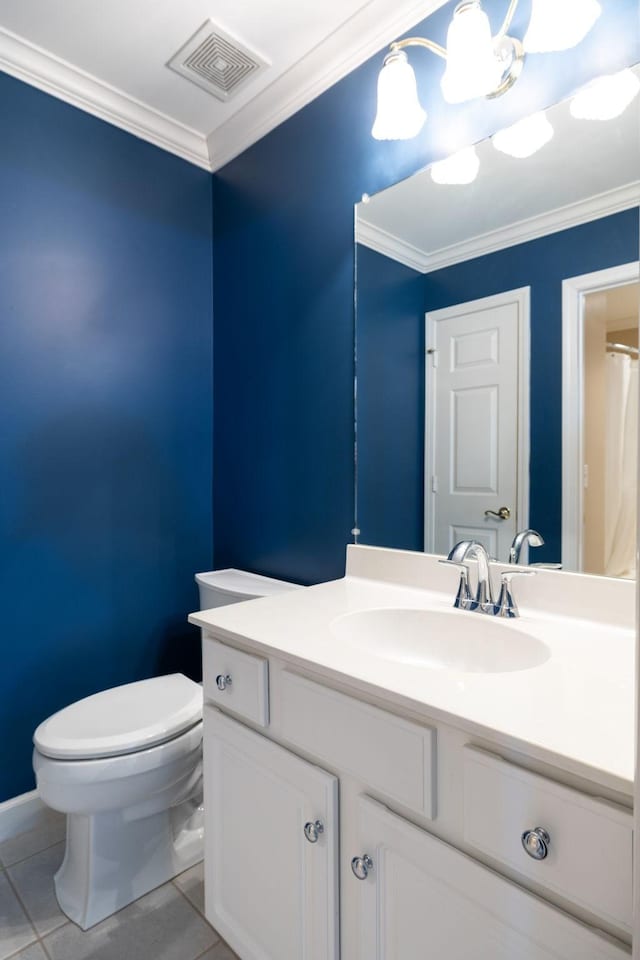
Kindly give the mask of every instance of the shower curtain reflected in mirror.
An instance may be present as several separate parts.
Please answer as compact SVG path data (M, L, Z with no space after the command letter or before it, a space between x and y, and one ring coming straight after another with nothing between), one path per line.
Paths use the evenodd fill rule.
M631 578L636 577L636 477L638 446L638 360L624 354L611 352L607 357L605 477L605 574L609 576Z

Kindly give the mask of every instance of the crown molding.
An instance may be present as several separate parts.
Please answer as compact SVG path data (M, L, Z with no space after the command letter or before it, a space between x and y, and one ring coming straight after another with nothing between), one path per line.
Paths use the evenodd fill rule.
M428 254L387 231L370 223L358 216L356 224L356 242L388 257L420 273L426 273L430 268L430 262Z
M515 223L437 250L425 251L408 244L400 238L366 222L358 220L356 235L358 242L411 268L427 273L529 241L635 207L640 205L640 180L597 195Z
M442 6L447 0L409 0L389 6L388 0L371 0L367 4L299 61L208 136L188 127L7 30L0 26L0 70L192 163L210 172L216 171L310 102L398 36Z
M121 91L101 81L41 48L0 27L0 70L45 92L186 160L210 172L211 167L205 136L159 112Z
M426 0L389 4L388 0L372 0L303 58L208 136L208 146L212 172L216 171L263 137L374 55L392 41L445 4L448 0Z

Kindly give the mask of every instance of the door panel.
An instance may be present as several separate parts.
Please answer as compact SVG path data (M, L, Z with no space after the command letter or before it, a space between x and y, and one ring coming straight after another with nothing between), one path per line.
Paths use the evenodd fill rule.
M425 515L425 549L446 555L456 541L456 529L467 529L476 539L488 546L492 555L506 560L511 542L518 528L526 523L527 517L518 517L518 505L524 493L518 490L519 462L523 438L519 437L520 421L525 425L520 379L521 354L525 339L527 298L522 290L513 292L427 314L427 339L433 364L427 367L428 386L426 404L427 465ZM512 514L508 520L485 516L485 510L497 511L506 505Z
M338 812L337 779L210 707L205 707L205 876L206 916L243 960L338 960L338 891L337 868ZM314 844L305 839L305 823L320 820L324 829Z
M626 950L509 882L366 797L359 800L358 820L360 834L357 855L367 854L374 863L365 881L350 877L350 881L359 885L358 960L480 960L622 960L629 955Z

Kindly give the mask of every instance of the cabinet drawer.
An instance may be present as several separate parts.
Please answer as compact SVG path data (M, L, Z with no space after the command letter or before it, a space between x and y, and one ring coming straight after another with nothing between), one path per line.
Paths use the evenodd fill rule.
M348 955L356 960L424 960L428 957L440 960L630 960L626 947L575 920L371 800L362 796L358 803L356 844L346 850L346 865L354 854L361 859L370 858L364 878L352 866L343 882L352 886L357 900L357 921L354 948Z
M532 773L475 748L465 747L464 753L464 838L474 847L617 926L630 931L632 920L632 814L619 806L587 795ZM541 827L549 836L548 850L543 859L533 859L525 850L522 843L523 832Z
M264 727L269 725L268 679L268 663L266 659L249 654L229 646L209 636L205 636L203 643L203 685L205 698L222 708Z
M334 767L357 778L373 790L432 819L436 816L435 730L411 722L284 670L281 691L282 733L287 740Z

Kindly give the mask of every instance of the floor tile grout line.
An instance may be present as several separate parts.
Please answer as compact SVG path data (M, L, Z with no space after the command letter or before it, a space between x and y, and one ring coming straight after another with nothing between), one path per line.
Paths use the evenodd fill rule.
M39 943L44 953L47 960L51 960L51 955L49 951L45 942L44 938L39 939Z
M20 947L17 951L7 956L2 958L2 960L15 960L20 957L23 952L32 948L38 943L40 943L39 939L38 941L33 941ZM197 957L196 960L200 960Z
M196 912L199 916L203 918L208 925L214 932L218 938L218 941L222 939L218 933L208 920L204 912L199 909L181 888L176 881L176 877L170 881L178 891ZM198 960L198 958L194 959Z
M65 837L57 840L50 844L10 864L5 864L0 861L0 867L7 872L15 866L24 863L57 845L65 842Z
M26 905L23 900L11 878L7 870L5 872L6 878L10 888L19 904L34 934L34 939L27 944L23 945L22 949L33 945L34 941L38 941L40 939L40 935L36 929ZM10 960L10 958L6 958L6 960ZM19 953L20 949L16 952Z

